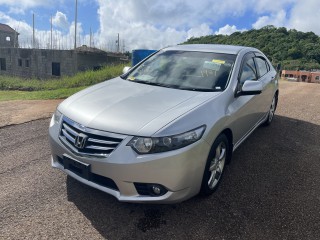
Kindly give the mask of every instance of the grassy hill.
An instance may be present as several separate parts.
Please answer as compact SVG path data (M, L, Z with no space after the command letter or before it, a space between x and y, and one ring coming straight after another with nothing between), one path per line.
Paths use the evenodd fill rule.
M182 44L208 44L212 43L219 44L225 44L249 46L257 48L264 52L275 65L281 62L282 66L282 69L295 70L299 69L303 70L320 69L320 37L312 32L307 32L305 33L294 29L288 30L283 27L277 28L273 26L267 26L257 30L252 29L252 30L241 32L236 32L230 35L212 35L195 38L190 39Z

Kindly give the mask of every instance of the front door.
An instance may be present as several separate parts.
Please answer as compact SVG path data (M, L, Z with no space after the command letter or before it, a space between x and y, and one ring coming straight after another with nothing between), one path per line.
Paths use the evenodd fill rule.
M236 96L231 104L229 109L231 109L233 113L231 118L235 121L231 124L232 126L234 139L234 143L238 143L252 130L259 120L261 116L262 106L258 104L261 100L261 96L259 93L258 95L254 95ZM242 90L241 89L245 81L252 80L258 81L258 74L256 69L256 65L254 61L254 57L255 57L253 53L248 53L244 58L238 81L238 90Z

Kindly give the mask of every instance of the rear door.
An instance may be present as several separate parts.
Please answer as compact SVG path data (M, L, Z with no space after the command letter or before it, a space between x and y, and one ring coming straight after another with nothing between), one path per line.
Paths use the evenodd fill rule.
M270 107L274 93L274 83L276 79L276 72L265 57L261 54L259 53L255 53L255 58L254 58L256 65L258 77L258 79L262 84L264 89L259 98L259 103L261 111L260 116L261 114L261 118L265 116L265 115L268 111Z

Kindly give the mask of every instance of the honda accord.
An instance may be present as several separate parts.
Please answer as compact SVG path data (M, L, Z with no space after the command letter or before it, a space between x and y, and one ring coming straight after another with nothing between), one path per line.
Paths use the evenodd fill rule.
M170 203L180 202L198 194L209 195L215 191L221 182L226 164L230 162L232 154L243 141L261 124L269 125L273 119L279 95L277 73L268 58L258 49L247 47L223 45L203 45L199 44L168 47L158 51L131 68L127 67L121 76L90 87L71 96L59 105L51 120L49 130L52 153L52 166L61 170L72 177L83 183L112 195L120 201L131 202Z

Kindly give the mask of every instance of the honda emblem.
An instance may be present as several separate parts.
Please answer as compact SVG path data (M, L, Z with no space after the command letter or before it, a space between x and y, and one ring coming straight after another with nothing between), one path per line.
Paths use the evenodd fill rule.
M74 145L79 149L83 149L85 146L88 136L82 133L81 133L77 136L76 136Z

